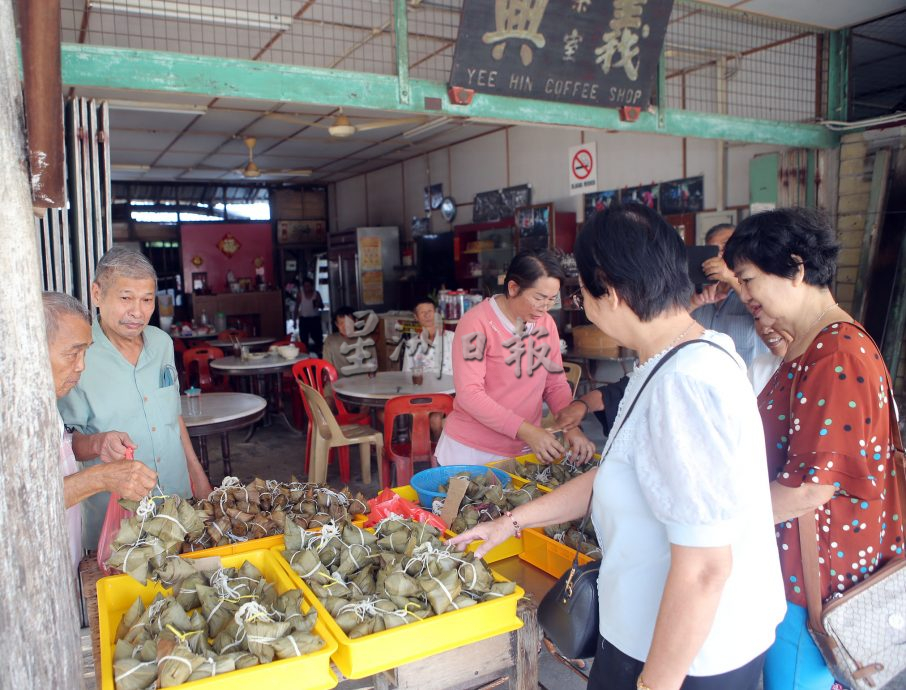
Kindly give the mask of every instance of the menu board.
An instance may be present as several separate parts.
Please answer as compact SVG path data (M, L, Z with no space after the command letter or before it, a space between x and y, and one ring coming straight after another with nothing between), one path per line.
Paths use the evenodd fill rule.
M372 270L381 271L383 267L381 254L382 242L380 237L360 237L358 241L360 271L367 271Z
M611 107L632 106L647 107L674 0L492 0L464 0L449 85L498 95Z

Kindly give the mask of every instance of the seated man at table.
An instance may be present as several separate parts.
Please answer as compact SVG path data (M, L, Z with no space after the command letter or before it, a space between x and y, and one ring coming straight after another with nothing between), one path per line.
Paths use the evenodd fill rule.
M87 349L84 372L78 383L58 404L64 422L82 433L92 433L113 428L125 431L136 446L135 458L157 472L162 493L205 498L211 491L210 483L198 459L181 416L180 400L172 340L168 334L148 325L155 306L156 274L148 258L136 251L115 246L100 259L91 288L92 300L99 311L99 318L92 327L93 344ZM87 549L96 547L108 501L108 494L100 493L83 502L83 543ZM98 461L82 463L87 469Z
M82 551L80 502L102 491L114 492L131 500L139 500L152 489L156 481L156 473L141 463L126 459L126 451L135 446L127 434L113 431L88 435L68 433L60 420L61 441L60 448L61 469L64 475L64 498L73 570L77 570ZM45 292L42 297L48 350L56 398L61 399L76 385L85 366L85 354L92 342L91 317L86 307L76 299L63 293ZM103 461L80 472L75 461L98 458Z
M443 374L453 376L452 352L454 333L444 329L442 320L438 318L436 307L432 300L426 297L415 302L413 312L421 328L420 333L406 342L403 357L402 371L410 372L414 369L422 369L425 376L436 376ZM435 412L430 414L429 421L432 437L435 440L440 437L443 427L443 414Z
M354 311L350 306L342 306L335 311L333 321L336 331L327 336L323 345L323 359L329 362L337 371L339 377L345 376L343 368L354 364L347 357L348 351L355 345L356 339L347 336L354 331L355 320ZM347 349L347 355L342 351Z

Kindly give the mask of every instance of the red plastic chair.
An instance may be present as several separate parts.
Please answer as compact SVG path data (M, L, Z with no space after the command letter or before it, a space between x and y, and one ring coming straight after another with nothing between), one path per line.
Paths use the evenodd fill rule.
M453 407L453 397L445 394L420 394L393 397L385 406L383 467L382 472L384 488L391 487L391 463L396 467L395 486L403 486L409 484L413 474L415 462L430 462L432 466L438 466L434 452L437 444L431 441L430 418L431 413L440 413L445 416L451 414ZM412 417L410 443L393 443L394 424L397 417L408 415Z
M247 336L247 333L243 330L231 328L218 333L217 338L218 341L225 341L227 342L231 340L231 338L242 338Z
M211 360L225 357L222 349L212 346L205 346L188 349L183 354L183 365L185 370L186 384L191 383L192 375L192 364L196 365L198 373L198 386L204 392L223 392L232 390L227 381L215 382L212 377L209 365Z
M297 383L307 385L313 388L326 398L324 391L326 382L335 382L338 378L338 374L334 366L326 360L320 359L309 359L294 364L292 368L292 374ZM358 424L365 426L370 426L370 412L353 413L347 410L339 398L333 395L333 401L337 411L335 417L339 425ZM306 449L304 465L304 471L308 474L313 434L312 415L306 400L297 385L297 393L302 399L308 420L306 440ZM348 483L350 479L349 455L348 447L337 448L341 480Z

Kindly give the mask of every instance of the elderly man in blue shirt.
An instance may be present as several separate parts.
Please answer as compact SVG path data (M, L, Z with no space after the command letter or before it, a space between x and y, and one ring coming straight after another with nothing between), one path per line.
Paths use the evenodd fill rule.
M160 489L166 494L205 497L211 492L210 483L197 457L181 415L179 386L171 337L160 329L148 326L155 307L156 273L147 258L137 251L114 247L100 259L91 291L93 304L98 307L99 315L92 328L93 343L87 352L85 370L78 383L58 404L64 423L82 434L92 434L111 429L124 431L135 445L135 458L157 472ZM96 547L109 498L107 493L95 495L83 502L83 544L87 549ZM82 463L83 468L100 461Z
M720 224L708 229L704 244L719 247L719 255L707 260L701 265L705 275L716 282L703 288L702 292L693 295L691 307L693 318L705 328L726 334L733 340L737 352L749 368L757 356L768 351L756 330L754 319L738 295L738 281L723 259L723 248L735 230L734 226L729 224Z

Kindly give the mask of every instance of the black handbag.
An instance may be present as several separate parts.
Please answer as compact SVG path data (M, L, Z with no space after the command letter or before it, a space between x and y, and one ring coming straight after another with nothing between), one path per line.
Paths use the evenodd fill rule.
M564 573L543 598L538 608L538 621L545 634L567 658L576 659L594 656L599 635L599 616L597 584L600 562L595 560L581 566L577 563L579 552L577 548L570 570ZM614 435L622 429L646 386L660 367L682 348L695 343L705 343L721 350L730 356L725 349L707 340L695 339L673 348L660 359L644 382ZM591 514L592 495L588 507L579 531L584 531Z

